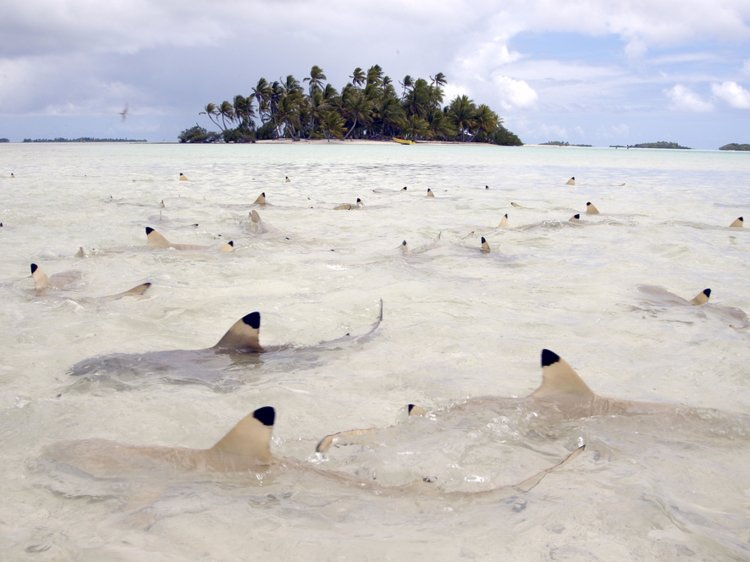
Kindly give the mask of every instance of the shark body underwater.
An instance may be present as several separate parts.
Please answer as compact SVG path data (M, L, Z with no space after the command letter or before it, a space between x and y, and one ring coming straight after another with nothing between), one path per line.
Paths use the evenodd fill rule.
M549 459L585 444L587 454L575 464L583 494L592 485L623 496L623 504L649 501L663 493L670 503L665 509L679 521L698 510L695 520L706 526L715 525L716 521L702 520L703 514L716 510L726 509L719 518L727 528L742 528L741 500L729 509L716 491L696 483L697 475L687 468L711 458L712 469L720 480L733 473L733 482L715 488L732 488L727 492L740 498L750 485L750 472L737 468L737 463L750 455L750 416L742 413L692 407L668 402L646 402L617 399L596 394L567 362L555 353L546 349L541 352L542 384L526 397L477 396L434 408L409 403L405 421L388 427L369 427L345 430L322 437L315 450L331 458L332 468L352 457L380 472L392 466L392 462L379 460L406 456L418 471L431 470L444 487L463 487L467 476L456 468L456 459L482 458L487 468L477 472L479 479L492 479L492 462L502 461L504 466L534 466L540 454ZM683 491L700 486L701 492L685 499ZM429 451L430 468L423 464L424 451Z
M276 485L286 488L292 486L319 487L330 495L332 484L343 490L365 491L380 497L395 497L412 496L454 501L483 499L495 501L525 493L538 486L547 475L566 466L584 451L585 446L576 447L552 464L548 461L539 463L532 474L512 484L501 484L490 487L475 487L469 491L442 490L430 477L413 477L405 483L393 485L379 481L370 474L363 476L343 471L325 469L311 462L274 455L271 450L271 441L276 415L274 407L264 406L248 414L212 446L207 448L131 445L103 439L86 439L56 442L46 447L32 467L39 472L46 472L52 479L46 487L69 498L122 497L124 511L150 509L166 495L173 496L176 490L186 486L188 495L194 495L199 487L210 492L217 484L221 489L236 487L247 492L260 487L264 489Z
M243 382L248 370L263 365L276 364L281 368L315 362L322 352L367 341L381 324L383 317L383 302L381 298L377 319L366 332L358 335L347 335L305 347L288 344L267 346L260 343L261 313L256 311L249 313L235 322L216 344L208 348L192 350L169 350L140 353L117 353L89 358L77 363L70 368L69 374L78 377L80 381L103 383L126 389L132 384L143 385L145 376L155 381L183 384L202 384L218 390L231 390Z

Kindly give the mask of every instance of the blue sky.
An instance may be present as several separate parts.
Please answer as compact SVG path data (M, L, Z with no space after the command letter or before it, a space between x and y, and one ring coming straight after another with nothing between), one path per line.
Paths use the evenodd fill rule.
M136 0L109 2L90 0L27 0L3 6L0 32L0 136L16 141L29 137L124 137L173 142L181 130L198 123L209 128L211 122L198 114L205 104L248 94L261 76L271 81L292 74L301 80L314 64L322 67L330 83L340 89L354 69L379 64L396 83L406 75L426 78L440 71L447 75L446 99L465 93L476 102L489 104L527 144L558 140L602 146L668 140L696 148L715 148L729 142L750 143L750 0L475 0L471 1L335 0ZM118 113L127 105L129 117L123 122Z

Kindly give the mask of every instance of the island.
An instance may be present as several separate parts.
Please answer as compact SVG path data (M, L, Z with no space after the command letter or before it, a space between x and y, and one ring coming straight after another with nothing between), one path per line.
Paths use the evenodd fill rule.
M391 141L394 137L412 141L470 142L517 146L523 144L520 138L503 126L503 120L487 104L477 104L466 95L459 95L444 105L444 87L447 83L447 77L440 71L427 79L407 75L395 82L376 63L366 71L359 67L354 69L349 81L339 89L330 84L322 68L315 64L301 81L291 75L270 82L261 77L247 96L240 94L219 103L209 103L197 114L205 115L219 131L209 131L198 124L181 132L177 139L182 143L248 143L264 140L286 139L291 141L310 140L360 140Z
M750 151L750 144L729 143L719 148L719 150L726 151Z
M641 143L633 145L628 145L627 149L628 148L645 148L668 149L681 149L690 150L690 147L682 146L675 142L665 141L658 141L656 142Z
M548 141L540 144L540 146L550 146L571 147L592 147L592 144L572 144L567 141Z
M109 143L144 143L148 142L147 140L135 139L109 138L102 138L82 137L71 139L59 137L52 139L36 139L26 138L22 141L25 143L90 143L94 142Z

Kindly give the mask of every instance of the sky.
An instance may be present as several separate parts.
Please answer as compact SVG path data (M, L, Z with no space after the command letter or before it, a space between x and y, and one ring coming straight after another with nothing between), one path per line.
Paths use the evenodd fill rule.
M315 64L322 67L329 82L340 91L355 69L379 64L397 87L406 75L428 79L440 71L447 77L446 102L461 94L490 106L525 143L556 141L603 146L667 140L694 148L715 149L729 142L750 143L750 0L122 0L0 0L0 136L15 142L25 138L100 137L175 142L180 131L196 124L212 129L210 121L199 112L209 103L249 94L261 76L272 82L291 74L301 81ZM127 107L127 119L119 114Z

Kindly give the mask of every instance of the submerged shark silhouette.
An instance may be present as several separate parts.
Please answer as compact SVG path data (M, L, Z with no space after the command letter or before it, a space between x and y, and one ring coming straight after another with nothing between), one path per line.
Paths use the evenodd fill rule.
M171 248L177 250L208 250L213 248L211 246L175 243L173 243L168 240L160 233L151 227L145 227L145 230L147 238L148 247L162 249ZM234 241L230 241L223 244L219 249L223 252L232 252L234 249Z
M556 463L538 471L531 476L515 484L470 492L454 493L434 489L431 478L421 478L407 484L388 486L369 478L365 479L343 472L321 469L310 463L291 458L274 456L271 451L271 440L276 414L274 407L266 406L257 409L242 419L214 445L206 449L197 449L178 447L129 445L102 439L90 439L58 442L44 449L41 456L41 463L54 471L72 473L78 478L119 481L123 478L146 476L151 485L166 478L170 483L176 479L197 478L202 482L212 482L212 473L220 481L223 474L234 473L248 484L285 472L312 474L340 484L352 486L382 495L401 495L406 492L435 493L442 498L451 496L466 497L496 496L506 493L527 492L539 484L549 473L566 465L584 450L584 446L578 447Z
M732 328L741 329L750 327L750 321L746 313L738 308L712 303L708 305L712 293L710 288L705 289L689 300L681 297L661 287L652 285L639 285L637 290L645 296L645 304L656 307L695 305L707 305L701 307L703 313L716 317ZM634 307L635 311L639 309Z
M443 409L432 411L422 406L410 404L406 407L409 417L416 416L438 417L451 413L471 412L474 416L478 410L486 408L505 417L512 417L522 421L530 427L538 427L540 423L548 425L586 418L607 417L694 413L711 417L720 417L720 413L712 410L689 409L668 403L630 401L596 395L572 367L557 354L547 349L541 351L542 384L526 397L504 397L492 396L471 398ZM327 435L318 442L316 451L323 454L335 446L352 442L357 438L374 433L382 428L369 427L347 430ZM745 436L750 436L750 424L739 430ZM745 419L742 415L735 418ZM729 431L726 427L721 431Z
M70 271L62 272L48 276L36 263L30 263L31 275L34 281L36 294L41 295L45 294L50 290L60 290L80 280L81 275L79 271ZM95 298L98 300L113 300L128 296L137 296L142 295L151 285L150 281L135 286L128 290L115 294Z
M208 348L195 350L177 350L155 351L138 354L118 353L86 359L71 366L68 374L90 380L113 380L123 384L132 376L154 375L168 382L204 384L218 389L231 387L238 382L225 376L233 366L252 366L265 363L270 356L289 361L298 361L306 359L300 356L300 352L318 352L364 341L376 331L383 319L383 302L381 298L378 317L366 333L356 336L349 335L305 347L297 347L291 344L270 346L260 345L261 314L257 311L247 314L235 322L216 344Z

